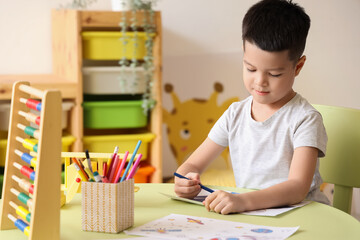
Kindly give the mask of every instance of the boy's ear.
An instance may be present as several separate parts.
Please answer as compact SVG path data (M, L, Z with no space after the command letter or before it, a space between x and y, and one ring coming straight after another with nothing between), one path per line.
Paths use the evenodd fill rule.
M295 67L295 76L299 76L298 75L300 72L305 63L306 59L306 56L305 55L301 57L298 61Z

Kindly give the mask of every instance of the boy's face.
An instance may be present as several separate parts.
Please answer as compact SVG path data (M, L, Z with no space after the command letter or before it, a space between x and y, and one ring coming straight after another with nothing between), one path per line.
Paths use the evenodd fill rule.
M272 52L265 51L259 48L254 44L245 41L244 48L243 73L243 78L246 89L253 97L253 101L257 103L264 104L277 108L281 107L289 101L295 94L292 88L294 83L294 79L300 71L305 61L305 57L302 57L294 66L294 62L289 59L288 51Z

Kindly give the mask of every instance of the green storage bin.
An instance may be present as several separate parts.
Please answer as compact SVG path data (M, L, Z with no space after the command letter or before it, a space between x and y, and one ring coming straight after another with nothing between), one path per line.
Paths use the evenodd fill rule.
M144 114L142 106L142 101L103 101L85 102L83 103L84 115L84 128L100 129L123 128L138 128L143 127L147 125L147 116Z

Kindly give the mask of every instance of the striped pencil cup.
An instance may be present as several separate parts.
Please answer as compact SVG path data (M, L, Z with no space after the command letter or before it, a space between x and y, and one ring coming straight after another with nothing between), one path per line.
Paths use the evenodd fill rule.
M119 183L106 183L86 182L82 182L81 190L82 194L82 230L86 231L90 231L110 233L118 233L134 225L134 179L130 179Z

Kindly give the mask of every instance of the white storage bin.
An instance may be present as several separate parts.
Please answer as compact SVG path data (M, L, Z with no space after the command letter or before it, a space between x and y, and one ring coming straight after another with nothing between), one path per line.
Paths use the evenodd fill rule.
M145 92L146 88L145 79L145 75L144 71L142 67L138 67L134 68L128 67L123 68L119 66L113 66L109 67L83 67L83 90L84 94L141 94Z
M0 102L0 131L8 131L10 114L11 103L9 102ZM74 105L74 103L70 102L63 102L62 105L62 129L66 128L68 123L67 118L68 120L68 113ZM30 109L30 113L31 112L39 116L40 116L40 112L36 111L37 110ZM30 126L38 129L38 127L35 123L30 123Z
M72 102L62 102L62 120L61 122L63 131L65 129L66 129L68 122L68 114L71 109L74 105L74 103ZM30 113L31 112L39 116L40 116L40 112L36 111L37 110L30 109ZM30 123L30 126L35 128L37 129L40 127L34 123Z

